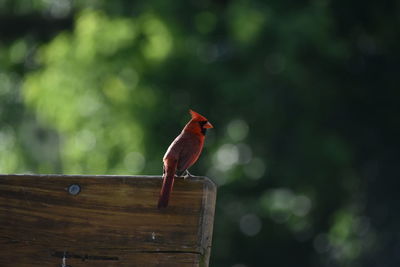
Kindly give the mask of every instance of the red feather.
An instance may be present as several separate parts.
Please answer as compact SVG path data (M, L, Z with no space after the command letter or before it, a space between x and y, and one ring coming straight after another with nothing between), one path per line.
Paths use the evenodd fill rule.
M170 194L173 187L174 179L176 172L180 175L193 165L196 162L200 155L203 147L206 129L213 127L205 117L191 110L190 111L192 118L186 125L179 136L175 139L169 147L163 159L164 166L163 167L163 184L161 190L158 204L158 208L167 207L168 205Z

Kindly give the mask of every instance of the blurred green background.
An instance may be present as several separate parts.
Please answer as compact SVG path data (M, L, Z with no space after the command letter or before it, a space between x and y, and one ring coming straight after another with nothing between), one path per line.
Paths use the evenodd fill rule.
M292 1L204 0L195 1L57 0L0 0L0 173L128 174L162 174L161 159L167 147L189 119L188 109L192 108L208 118L215 127L208 135L205 149L199 161L191 170L193 174L210 176L219 186L211 266L245 267L260 266L400 266L399 162L400 2L392 0L382 1L309 0Z

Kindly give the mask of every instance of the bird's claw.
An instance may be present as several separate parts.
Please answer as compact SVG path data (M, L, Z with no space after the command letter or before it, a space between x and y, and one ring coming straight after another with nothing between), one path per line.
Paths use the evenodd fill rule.
M184 179L191 178L194 176L192 175L187 171L189 170L186 170L185 175L183 177Z

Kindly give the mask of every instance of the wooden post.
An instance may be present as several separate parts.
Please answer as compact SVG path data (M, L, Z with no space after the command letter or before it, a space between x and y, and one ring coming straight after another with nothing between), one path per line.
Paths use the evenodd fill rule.
M184 179L176 178L169 205L166 209L157 210L157 203L162 181L161 177L149 176L92 176L62 175L0 175L0 266L20 267L29 266L61 266L65 267L94 266L180 266L208 266L210 252L216 195L216 185L207 178L199 177Z

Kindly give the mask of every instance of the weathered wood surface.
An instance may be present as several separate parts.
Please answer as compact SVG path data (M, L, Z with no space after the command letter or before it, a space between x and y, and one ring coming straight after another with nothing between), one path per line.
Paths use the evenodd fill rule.
M210 252L216 193L216 187L208 178L196 177L187 179L177 178L168 208L160 210L156 208L162 181L161 177L107 176L22 175L0 175L0 266L62 266L64 254L65 264L71 267L89 266L208 266ZM80 185L80 194L73 195L68 192L68 187L72 184Z

